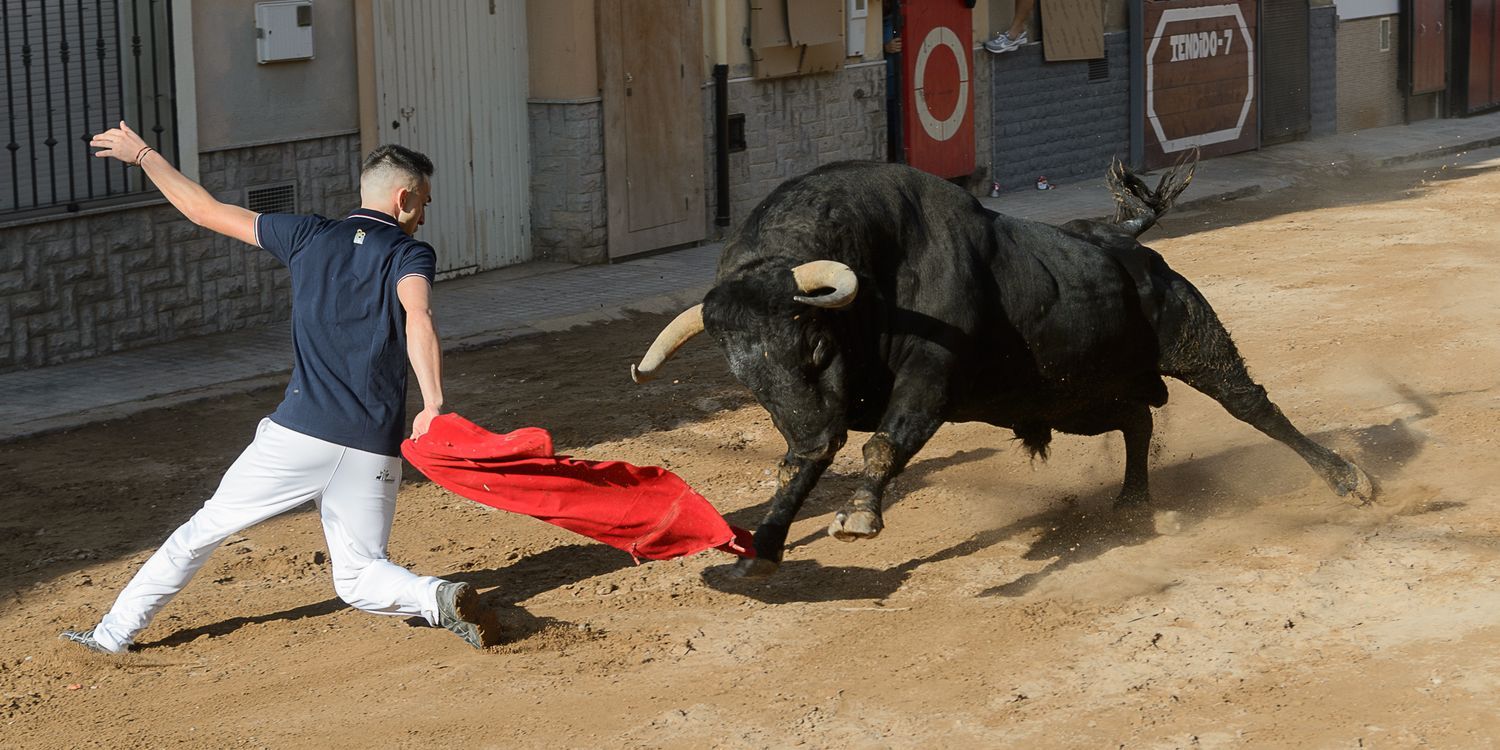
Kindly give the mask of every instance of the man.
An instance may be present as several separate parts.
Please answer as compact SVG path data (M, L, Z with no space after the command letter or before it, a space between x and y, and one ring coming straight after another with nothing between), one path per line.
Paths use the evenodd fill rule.
M398 455L403 430L408 361L416 374L424 405L411 424L412 437L423 434L442 407L441 351L428 302L436 255L430 246L412 239L430 202L432 163L425 155L395 145L380 146L364 160L360 178L361 207L341 221L312 216L261 214L214 200L124 124L93 137L96 155L139 166L173 205L195 224L267 250L291 270L294 370L280 406L258 426L254 440L225 474L217 491L191 519L176 530L138 572L94 630L62 632L62 638L102 653L122 653L230 534L311 501L318 505L329 547L336 593L348 604L371 613L425 617L429 623L449 629L478 649L497 635L493 614L485 611L471 585L418 576L388 561L386 552L402 465Z
M905 164L905 157L901 122L900 99L900 70L903 41L900 35L899 22L900 11L897 0L889 0L883 5L882 22L883 51L886 64L886 110L887 132L887 161Z

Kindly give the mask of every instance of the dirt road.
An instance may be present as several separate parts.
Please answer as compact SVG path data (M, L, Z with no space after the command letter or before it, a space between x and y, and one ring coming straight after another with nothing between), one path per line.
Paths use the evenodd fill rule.
M312 512L296 512L233 537L145 634L136 653L115 659L72 653L54 638L62 628L91 625L157 543L200 504L280 394L267 390L0 447L4 515L0 522L0 745L5 747L1028 747L1493 747L1500 743L1500 519L1496 429L1500 418L1500 162L1471 156L1460 165L1320 176L1297 188L1171 216L1150 243L1205 292L1236 337L1254 373L1299 426L1358 458L1383 485L1378 506L1344 506L1297 457L1178 383L1158 417L1151 511L1119 516L1108 509L1124 468L1120 438L1058 438L1050 462L1031 464L1006 431L978 425L947 425L894 485L881 538L847 545L824 535L829 513L852 489L862 435L855 434L794 527L786 563L772 582L728 589L705 583L703 571L731 560L721 553L635 567L624 553L457 498L407 473L390 552L399 564L476 583L499 609L510 640L489 652L471 651L446 632L352 611L334 598L320 528ZM707 340L688 345L659 382L634 387L627 370L667 317L642 316L449 358L450 405L491 428L546 425L569 454L669 466L741 524L753 527L770 492L781 440Z

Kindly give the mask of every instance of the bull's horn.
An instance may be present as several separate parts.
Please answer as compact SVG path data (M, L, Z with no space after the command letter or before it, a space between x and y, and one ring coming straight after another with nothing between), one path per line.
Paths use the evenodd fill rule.
M852 303L858 291L858 279L850 267L842 263L828 260L817 260L797 266L792 269L798 288L804 292L812 292L821 289L833 289L828 293L815 296L798 295L793 298L799 302L823 308L842 308Z
M702 314L702 303L684 311L662 330L650 347L638 365L632 364L631 375L634 382L641 383L653 378L657 368L674 354L676 350L692 337L704 330Z

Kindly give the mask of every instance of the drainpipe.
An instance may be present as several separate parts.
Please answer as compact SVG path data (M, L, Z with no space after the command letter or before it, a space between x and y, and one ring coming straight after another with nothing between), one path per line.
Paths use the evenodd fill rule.
M715 225L719 227L730 226L728 132L728 84L727 0L712 0L714 31L713 69L716 188L716 206Z

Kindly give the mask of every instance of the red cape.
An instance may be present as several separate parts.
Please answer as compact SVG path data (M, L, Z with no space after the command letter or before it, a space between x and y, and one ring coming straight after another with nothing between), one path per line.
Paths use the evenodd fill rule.
M451 412L435 418L426 434L401 444L402 455L416 468L438 484L461 496L491 507L531 516L628 552L636 559L673 559L714 547L744 557L755 557L750 532L728 524L712 505L676 475L660 467L638 467L627 463L583 461L555 455L548 431L528 426L506 434L494 434Z

